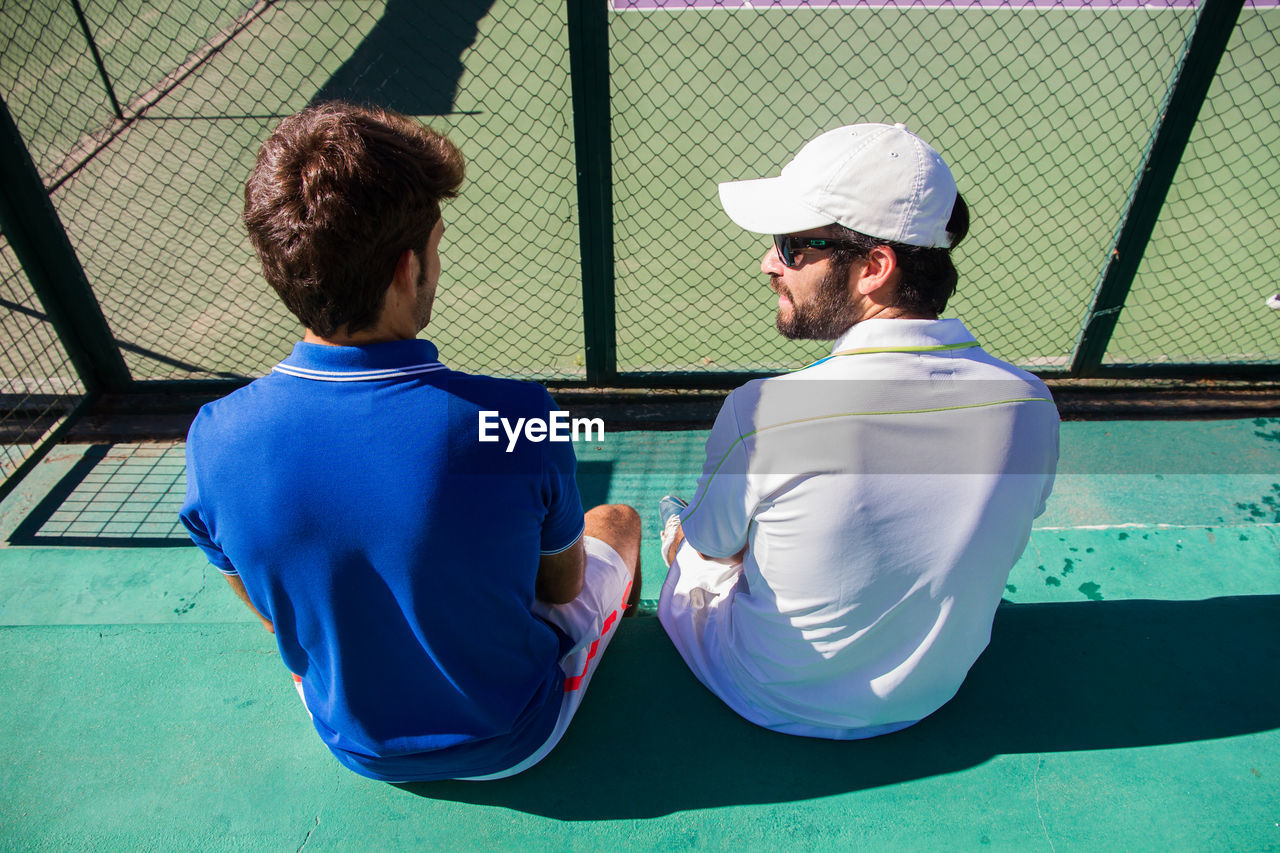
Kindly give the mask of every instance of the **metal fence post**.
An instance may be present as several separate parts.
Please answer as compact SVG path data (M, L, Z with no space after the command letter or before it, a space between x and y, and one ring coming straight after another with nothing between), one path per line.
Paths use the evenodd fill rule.
M132 383L130 373L77 257L5 103L0 98L0 224L80 378L88 391L123 392Z
M1244 0L1204 0L1189 40L1172 79L1165 101L1107 258L1095 288L1094 297L1076 342L1069 370L1071 376L1093 376L1101 364L1130 289L1207 94L1236 23Z
M568 0L567 8L582 265L585 357L588 385L609 385L617 377L614 293L613 220L611 182L611 131L609 91L608 6L604 0Z

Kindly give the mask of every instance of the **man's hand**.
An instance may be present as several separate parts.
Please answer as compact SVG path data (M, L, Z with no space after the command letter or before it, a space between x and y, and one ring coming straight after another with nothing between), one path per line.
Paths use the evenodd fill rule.
M726 566L737 566L741 565L749 546L745 545L735 554L727 557L714 557L697 552L703 559Z
M733 566L741 564L745 557L748 545L744 545L737 554L727 557L712 557L694 550L702 559L727 566ZM675 556L685 539L682 527L678 525L673 540L665 555L667 564L670 565L674 560Z

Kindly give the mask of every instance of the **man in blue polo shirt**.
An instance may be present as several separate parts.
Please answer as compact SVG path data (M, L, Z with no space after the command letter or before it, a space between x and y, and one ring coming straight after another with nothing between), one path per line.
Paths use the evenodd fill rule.
M442 201L455 196L463 180L463 156L447 138L393 112L334 103L315 106L284 120L263 145L246 188L244 220L268 281L305 327L304 338L270 374L199 411L186 444L188 489L181 517L193 539L270 631L324 742L344 765L370 778L399 782L449 778L490 779L514 775L544 758L561 738L624 611L638 600L640 524L635 510L618 504L581 511L572 445L528 429L513 440L483 441L484 423L554 423L559 410L541 385L460 373L440 364L434 344L416 337L428 322L441 271Z

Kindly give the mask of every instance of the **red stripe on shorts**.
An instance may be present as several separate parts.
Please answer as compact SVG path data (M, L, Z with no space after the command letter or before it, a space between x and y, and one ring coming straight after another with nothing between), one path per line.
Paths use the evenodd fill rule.
M619 610L615 608L606 619L601 630L600 637L593 641L580 675L565 678L565 692L571 692L580 688L592 661L596 656L601 638L608 633L618 618ZM633 583L629 582L623 594L621 607L625 607L629 599Z

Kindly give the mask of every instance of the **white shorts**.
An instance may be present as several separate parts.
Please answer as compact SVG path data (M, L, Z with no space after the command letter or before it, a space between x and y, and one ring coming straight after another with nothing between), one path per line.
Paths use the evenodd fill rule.
M729 566L701 557L686 541L679 549L662 588L658 606L659 619L677 651L698 680L738 715L755 724L780 733L842 740L867 738L898 731L911 725L912 721L860 727L828 728L795 719L787 709L759 701L755 695L748 695L723 662L727 654L721 647L721 637L725 634L734 597L738 593L742 569L741 563Z
M563 736L583 699L588 685L610 641L615 634L631 594L633 578L621 556L603 540L587 536L584 540L587 556L584 586L579 596L567 604L553 605L535 601L533 612L562 630L575 640L575 645L559 662L566 676L562 704L556 724L551 734L539 749L512 768L483 776L465 777L462 781L488 781L513 776L535 765L550 753Z
M533 766L546 757L559 742L582 701L589 683L622 617L631 594L633 578L623 559L608 543L588 535L583 539L587 557L583 589L576 599L566 604L555 605L534 601L533 610L535 614L558 627L574 640L574 645L559 663L565 675L563 699L556 724L547 740L529 756L511 768L483 776L459 777L464 781L487 781L513 776ZM295 674L294 679L298 694L302 696L301 680Z
M660 622L680 655L696 678L736 712L753 721L749 703L737 688L732 678L723 668L717 623L729 618L729 611L742 571L741 564L727 565L704 558L685 541L679 548L670 567L660 595L657 612Z

